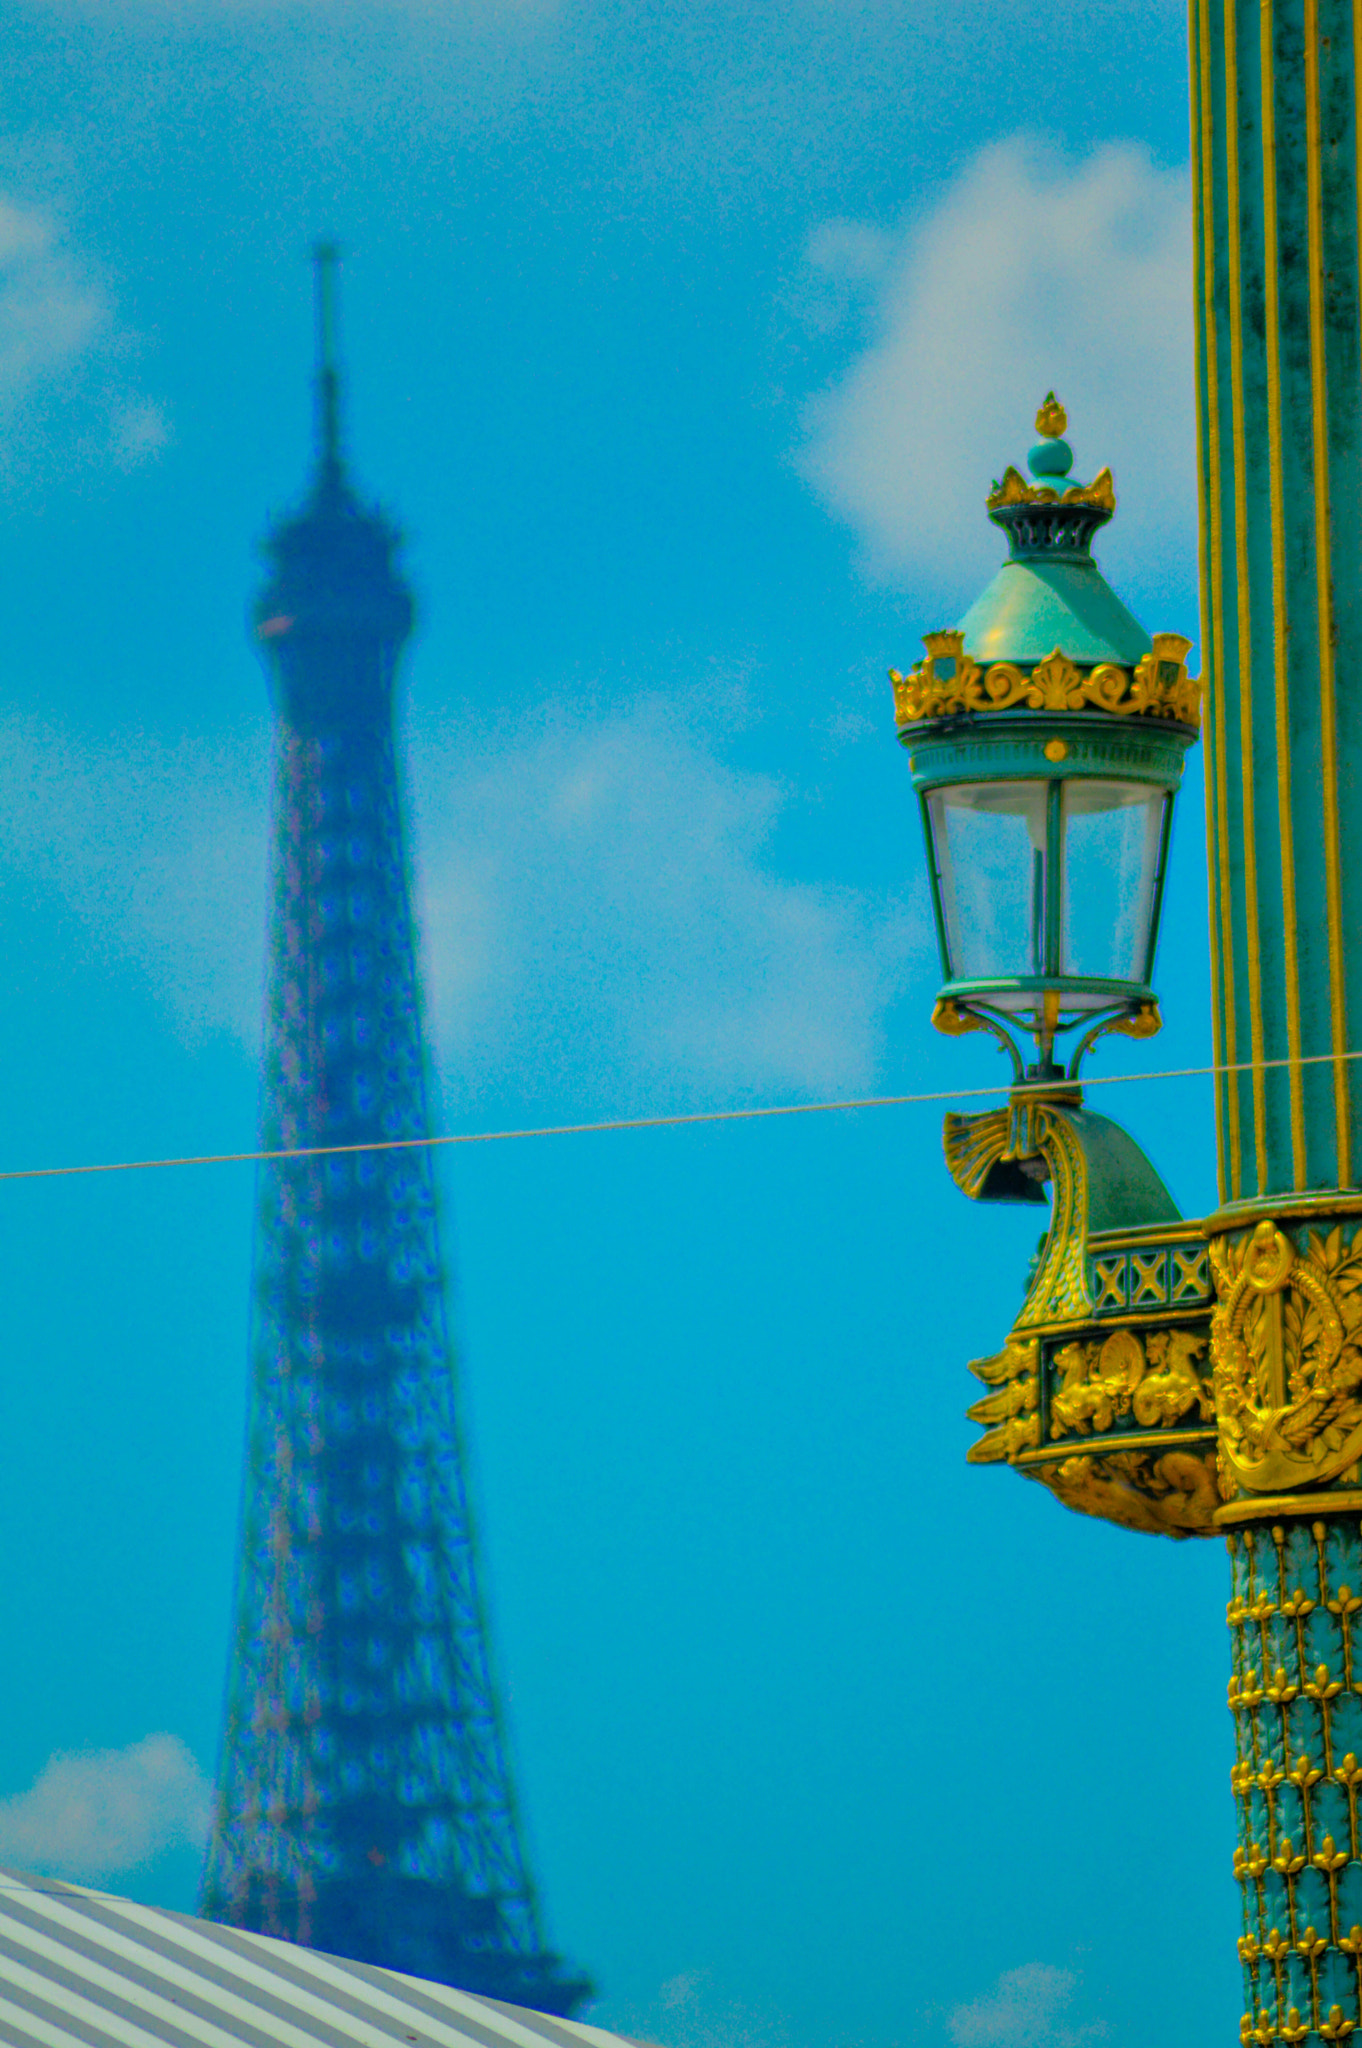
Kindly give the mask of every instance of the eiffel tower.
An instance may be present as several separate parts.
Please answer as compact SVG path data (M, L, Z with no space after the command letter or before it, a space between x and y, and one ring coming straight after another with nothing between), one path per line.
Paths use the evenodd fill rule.
M276 526L263 547L270 571L256 608L256 636L270 674L277 724L271 925L260 1148L338 1147L336 1154L266 1162L258 1179L248 1439L226 1727L201 1907L204 1917L564 2016L585 2002L592 1988L547 1949L523 1851L489 1661L445 1313L436 1193L428 1150L363 1148L429 1136L421 1002L393 730L394 685L413 605L396 563L399 533L354 493L342 454L334 327L336 249L316 249L316 467L301 511Z

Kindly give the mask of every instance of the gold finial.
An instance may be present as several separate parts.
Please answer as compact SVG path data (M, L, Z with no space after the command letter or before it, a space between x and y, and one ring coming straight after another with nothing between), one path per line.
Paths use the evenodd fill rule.
M1051 390L1047 395L1036 416L1035 426L1038 433L1047 438L1057 438L1064 434L1067 424L1067 412Z

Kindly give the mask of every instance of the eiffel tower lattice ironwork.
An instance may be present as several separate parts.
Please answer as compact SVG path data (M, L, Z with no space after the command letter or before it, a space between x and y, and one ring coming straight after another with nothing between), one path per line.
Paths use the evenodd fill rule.
M446 1326L435 1190L429 1154L419 1149L268 1163L258 1182L250 1418L227 1722L201 1907L206 1917L562 2015L581 2005L591 1988L546 1950L518 1828L487 1650ZM421 1005L393 737L393 685L413 606L394 561L398 533L352 491L340 452L338 379L332 341L335 250L317 250L317 470L300 514L275 527L264 548L272 572L256 609L256 630L271 674L277 718L273 907L260 1143L266 1150L423 1137L428 1131Z

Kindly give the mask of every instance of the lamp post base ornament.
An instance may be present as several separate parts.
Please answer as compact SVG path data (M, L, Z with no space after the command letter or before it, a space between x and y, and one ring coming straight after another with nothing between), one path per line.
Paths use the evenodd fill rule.
M1063 1505L1145 1534L1227 1537L1232 1565L1230 1704L1237 1732L1232 1780L1240 1826L1233 1867L1243 1890L1244 2048L1362 2042L1362 1414L1362 1197L1336 1195L1332 1215L1318 1196L1194 1222L1134 1220L1152 1198L1134 1163L1143 1157L1119 1128L1084 1111L1077 1089L1017 1090L1010 1110L946 1119L945 1156L958 1185L977 1200L1014 1199L1021 1183L1053 1186L1052 1219L1018 1319L1003 1350L970 1366L989 1391L968 1410L985 1431L967 1454L974 1463L1005 1463L1045 1485Z

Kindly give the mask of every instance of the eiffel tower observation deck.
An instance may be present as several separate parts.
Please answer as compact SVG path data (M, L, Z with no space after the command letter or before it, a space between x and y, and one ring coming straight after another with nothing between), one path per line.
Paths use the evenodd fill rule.
M489 1658L445 1313L436 1195L429 1153L419 1148L268 1162L258 1181L248 1444L226 1727L201 1907L206 1918L566 2016L590 1995L590 1985L547 1950L522 1846ZM261 1148L349 1147L428 1136L423 1024L393 733L393 687L413 605L395 562L397 531L353 491L342 455L333 320L336 251L317 249L317 457L307 499L265 542L270 575L256 607L256 633L270 673L277 723L271 932L260 1133Z

